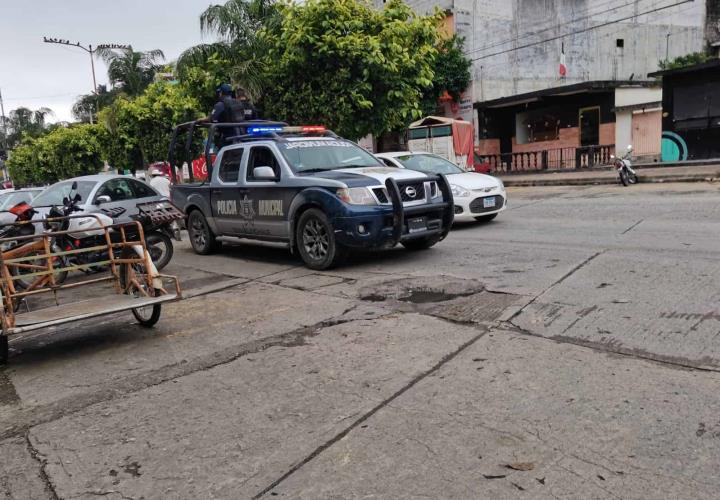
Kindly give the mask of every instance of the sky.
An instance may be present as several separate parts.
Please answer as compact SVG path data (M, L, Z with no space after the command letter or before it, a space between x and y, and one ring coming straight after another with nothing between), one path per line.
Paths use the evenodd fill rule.
M72 121L71 107L78 95L90 93L93 88L91 67L89 55L79 48L43 43L43 36L96 45L106 43L130 44L136 50L162 49L167 60L173 60L186 48L203 42L199 27L199 14L212 3L223 3L221 0L0 0L0 84L6 115L11 110L22 106L31 108L48 107L56 114L50 121ZM107 83L106 67L97 59L95 67L98 84Z

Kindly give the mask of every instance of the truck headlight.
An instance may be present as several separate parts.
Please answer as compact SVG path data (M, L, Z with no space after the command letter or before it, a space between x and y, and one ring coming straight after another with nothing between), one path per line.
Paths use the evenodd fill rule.
M470 195L469 191L459 186L451 184L452 185L450 185L453 196L458 197L466 197Z
M337 190L337 196L346 203L356 205L374 205L378 204L368 188L362 187L356 187L354 188L342 188Z

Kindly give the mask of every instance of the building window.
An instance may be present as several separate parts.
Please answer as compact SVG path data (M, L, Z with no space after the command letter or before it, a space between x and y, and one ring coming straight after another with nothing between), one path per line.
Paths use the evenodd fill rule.
M547 110L538 110L529 112L516 114L516 144L522 144L559 140L560 119L556 114Z
M624 48L624 39L620 38L618 39L616 39L616 47L621 49Z

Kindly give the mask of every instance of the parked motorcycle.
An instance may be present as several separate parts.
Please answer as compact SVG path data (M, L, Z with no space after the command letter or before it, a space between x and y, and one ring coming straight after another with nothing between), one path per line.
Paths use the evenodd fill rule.
M631 156L633 149L632 145L628 145L626 154L622 157L618 158L611 154L611 159L613 160L613 164L618 173L620 182L625 186L632 184L636 184L638 181L637 173L632 169Z
M67 254L63 257L65 265L75 265L85 272L90 273L104 269L109 257L104 247L95 252L81 252L73 253L74 250L105 246L105 233L102 227L114 224L114 219L100 211L87 216L47 223L46 229L54 232L67 230L66 234L58 235L55 240L58 247ZM161 220L152 217L147 210L140 209L138 214L130 218L141 223L148 252L157 270L164 268L172 258L174 250L171 238L175 236L172 226L174 219L168 216ZM48 218L68 216L83 210L79 206L80 198L77 194L74 198L64 198L62 207L51 207ZM153 206L163 207L166 202L153 202ZM136 234L127 233L128 239L137 238ZM111 233L111 238L119 237L118 233ZM182 216L179 210L175 217ZM76 189L74 184L71 193Z

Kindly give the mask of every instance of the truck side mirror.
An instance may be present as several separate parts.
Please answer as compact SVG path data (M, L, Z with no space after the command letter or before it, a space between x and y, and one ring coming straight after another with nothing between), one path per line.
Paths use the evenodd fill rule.
M111 200L110 196L106 195L101 195L96 198L96 205L100 205L105 203L109 203Z
M276 176L274 171L271 167L267 166L261 166L253 168L253 176L254 180L262 181L263 180L272 180L272 181L276 180Z

